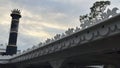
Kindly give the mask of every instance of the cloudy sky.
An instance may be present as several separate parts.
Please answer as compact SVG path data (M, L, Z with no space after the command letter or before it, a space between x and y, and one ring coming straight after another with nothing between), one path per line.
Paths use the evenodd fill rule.
M21 10L22 19L21 17L19 27L18 40L18 44L17 42L18 49L23 50L32 47L33 45L37 45L40 42L42 42L48 38L52 38L55 34L58 34L65 33L63 32L69 28L73 28L78 27L80 26L79 17L81 15L89 13L89 9L95 1L99 1L97 0L0 0L0 35L0 43L3 44L7 45L8 41L9 33L10 28L11 20L10 14L12 9L16 9L16 8ZM111 7L116 7L116 5L119 9L120 5L120 0L111 0Z

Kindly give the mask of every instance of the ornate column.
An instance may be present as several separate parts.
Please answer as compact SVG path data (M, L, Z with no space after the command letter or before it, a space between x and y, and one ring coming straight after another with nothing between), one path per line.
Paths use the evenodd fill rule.
M17 45L16 47L17 41L17 37L18 31L19 21L20 17L21 19L20 10L16 9L14 9L11 14L12 19L10 32L8 45L6 50L6 54L9 55L11 55L16 54L17 50Z

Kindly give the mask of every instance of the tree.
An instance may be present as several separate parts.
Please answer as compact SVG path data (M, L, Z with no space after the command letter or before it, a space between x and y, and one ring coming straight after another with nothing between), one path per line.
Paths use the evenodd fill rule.
M43 43L41 41L38 45L38 46L42 46Z
M60 34L56 34L54 37L55 40L57 40L61 38L61 35Z
M107 6L110 5L110 1L97 1L97 3L96 1L90 9L91 10L90 15L92 18L98 17L97 16L102 13L103 13Z
M50 43L51 41L51 39L47 39L46 42L46 43Z
M69 35L73 33L74 29L75 28L68 28L67 32L66 30L65 33L67 35Z
M96 18L99 18L100 17L100 13L101 15L109 4L110 6L110 1L97 1L97 3L96 1L90 9L90 12L91 13L87 14L80 16L80 21L81 25L79 25L83 28L86 28L87 26L92 24L93 23L88 21L92 21Z
M76 27L75 32L76 32L80 31L80 28Z

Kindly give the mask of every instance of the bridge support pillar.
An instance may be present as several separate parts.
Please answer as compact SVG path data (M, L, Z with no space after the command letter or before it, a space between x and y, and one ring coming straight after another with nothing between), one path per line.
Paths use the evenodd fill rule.
M63 66L64 60L65 59L58 59L60 60L52 61L49 62L52 67L55 68L61 68Z

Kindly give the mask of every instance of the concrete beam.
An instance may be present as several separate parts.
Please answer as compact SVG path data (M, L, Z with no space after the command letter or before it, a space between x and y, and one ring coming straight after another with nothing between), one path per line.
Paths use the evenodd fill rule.
M102 68L120 68L120 65L116 64L118 65L104 65L104 67Z
M116 68L112 65L104 65L104 67L102 68Z

